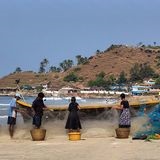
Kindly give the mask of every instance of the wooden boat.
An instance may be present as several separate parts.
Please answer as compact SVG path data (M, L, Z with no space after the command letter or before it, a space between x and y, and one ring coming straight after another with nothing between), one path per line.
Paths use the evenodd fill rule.
M113 106L118 105L119 105L119 102L115 102L117 103L109 104L102 104L88 105L90 104L80 106L81 108L79 113L81 117L81 119L93 119L99 117L106 111L112 108ZM154 97L145 97L141 96L141 97L129 99L129 103L132 108L137 109L144 105L149 109L154 106L158 104L159 104L160 100ZM45 120L54 119L63 119L65 118L68 111L68 107L66 106L52 106L48 107L49 110L44 112L44 116ZM18 100L17 102L19 109L21 112L25 122L32 118L33 115L32 110L31 104L28 103L21 100ZM104 116L103 118L105 118Z

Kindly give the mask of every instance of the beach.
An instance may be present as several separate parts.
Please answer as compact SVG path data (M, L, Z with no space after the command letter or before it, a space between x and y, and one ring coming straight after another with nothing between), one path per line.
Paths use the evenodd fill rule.
M133 133L140 128L145 119L137 119L132 121L132 127L131 132L129 138L125 139L120 139L116 138L115 130L117 122L99 121L95 120L82 122L83 129L81 131L81 140L75 141L70 141L67 133L64 128L65 120L61 121L56 121L45 124L43 126L47 131L45 141L33 141L30 134L31 124L17 124L15 134L13 139L10 139L7 128L7 126L1 126L0 133L0 159L5 160L66 160L70 159L81 160L90 160L88 159L97 160L103 160L107 159L114 160L159 160L160 154L159 150L160 148L160 141L158 140L144 141L146 140L132 140Z
M16 128L15 133L13 139L10 139L8 131L8 126L5 124L7 123L6 106L3 107L1 107L1 111L0 136L0 160L66 160L70 159L79 160L103 160L107 159L114 160L159 160L160 154L159 150L160 148L160 140L153 140L149 141L141 140L132 140L132 138L136 132L142 130L147 129L142 127L148 122L148 116L144 115L142 116L132 117L132 123L131 130L129 138L125 139L120 139L116 138L115 130L118 124L118 114L116 110L107 110L99 116L93 118L95 119L81 119L82 126L81 135L81 140L77 141L71 141L69 140L67 132L64 127L67 119L67 113L63 120L56 119L51 121L47 121L41 125L43 129L44 127L47 131L46 136L44 141L33 141L30 132L32 128L32 120L24 123L23 119L20 114L18 114Z
M131 138L125 139L118 139L114 137L100 138L86 138L82 136L82 140L78 141L69 141L67 135L63 136L56 136L52 139L47 139L44 141L33 141L30 139L17 139L9 140L11 139L6 140L0 139L0 159L5 160L43 160L66 160L70 159L81 160L90 160L88 159L97 160L103 160L107 159L114 160L159 160L160 154L159 150L160 148L160 143L157 139L151 142L147 142L142 140L132 140Z

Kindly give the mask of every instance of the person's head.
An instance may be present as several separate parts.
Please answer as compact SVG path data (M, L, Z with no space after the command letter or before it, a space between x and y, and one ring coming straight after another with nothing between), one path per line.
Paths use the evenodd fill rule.
M121 99L125 99L125 94L123 93L120 95Z
M44 93L40 92L39 94L38 92L38 97L42 99L45 97Z
M76 98L75 97L71 97L71 102L76 102Z
M21 96L18 92L17 94L16 92L15 97L17 100L21 99Z

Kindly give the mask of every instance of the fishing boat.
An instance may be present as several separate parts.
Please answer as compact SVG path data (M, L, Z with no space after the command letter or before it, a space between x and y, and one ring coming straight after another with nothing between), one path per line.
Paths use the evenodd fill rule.
M114 106L119 104L121 102L117 101L111 103L107 103L107 100L106 103L98 104L86 104L80 105L80 109L79 113L81 117L81 119L93 119L98 116L100 117L101 114L110 109ZM160 100L157 98L152 96L148 96L144 97L145 96L142 96L138 97L133 97L129 98L129 103L131 108L138 109L142 106L144 106L144 105L149 109L154 106L160 103ZM56 106L46 106L48 107L48 111L45 111L43 116L46 120L55 119L65 119L67 112L68 107L63 105L60 105ZM33 115L32 110L32 105L22 100L18 100L17 103L18 106L20 111L21 111L24 121L27 121L31 119Z

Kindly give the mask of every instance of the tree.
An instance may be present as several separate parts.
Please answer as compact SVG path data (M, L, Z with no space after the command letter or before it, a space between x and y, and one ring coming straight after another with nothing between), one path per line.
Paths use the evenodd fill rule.
M105 76L105 72L101 71L100 73L95 76L97 77L104 78Z
M22 71L20 67L17 67L14 72L15 73L20 73Z
M45 71L44 65L42 61L40 64L39 73L44 73Z
M110 86L111 85L115 84L116 79L114 75L113 74L109 76L107 82Z
M61 67L63 71L65 71L72 67L73 65L73 61L69 59L68 60L64 60L64 61L60 63L60 67Z
M96 55L101 54L101 51L100 50L96 50Z
M141 81L145 78L149 78L155 76L155 73L153 69L147 64L140 64L136 63L131 69L130 72L130 76L131 74L130 80L134 82L137 81Z
M77 55L76 57L77 61L77 65L81 64L81 58L82 56L81 55Z
M77 65L84 64L88 63L88 58L86 57L82 57L81 55L77 55L76 57L77 61Z
M124 71L122 71L119 76L117 80L117 83L120 84L126 83L127 81L126 75Z
M153 69L147 64L140 64L140 75L144 80L144 78L148 78L153 77L155 73Z
M43 60L44 65L47 66L49 62L45 57Z
M61 68L53 66L52 65L49 69L49 72L60 72L61 70Z
M133 64L135 65L130 69L130 81L134 81L133 82L141 80L141 78L139 74L140 72L140 68L138 63Z
M65 76L63 80L69 82L71 81L76 82L78 81L78 79L77 75L73 72L69 74L70 75Z
M160 85L160 77L158 77L155 82L156 85Z
M102 87L106 89L108 89L110 84L110 82L105 80L105 74L103 71L98 74L97 75L95 80L91 80L88 82L88 86L91 87Z
M39 73L43 73L46 72L46 68L49 62L45 57L40 63Z

